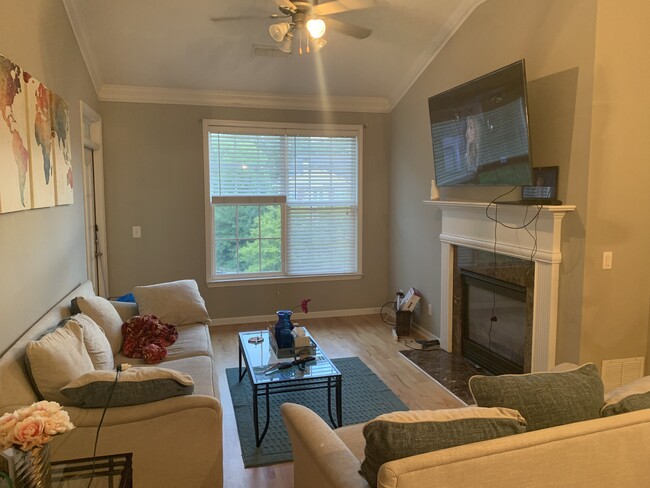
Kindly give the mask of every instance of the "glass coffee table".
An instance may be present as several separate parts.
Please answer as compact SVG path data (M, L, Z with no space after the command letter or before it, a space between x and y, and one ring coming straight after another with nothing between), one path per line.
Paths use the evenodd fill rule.
M132 453L110 455L51 462L51 484L52 488L104 488L132 488Z
M286 369L277 369L270 368L278 363L291 363L294 358L278 359L272 348L268 330L255 331L239 333L239 382L247 375L252 387L254 425L256 441L256 447L260 446L268 430L270 414L270 395L281 393L319 389L327 389L328 414L334 428L342 426L342 400L341 396L342 378L341 373L310 336L315 349L311 355L316 359L301 366L294 365ZM266 418L263 430L260 435L258 404L259 397L266 397ZM332 411L332 393L334 393L334 401L336 413L336 419ZM248 342L251 338L263 338L262 342Z

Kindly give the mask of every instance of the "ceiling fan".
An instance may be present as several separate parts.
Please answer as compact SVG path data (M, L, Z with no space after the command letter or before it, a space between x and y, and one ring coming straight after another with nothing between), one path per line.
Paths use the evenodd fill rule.
M364 39L373 32L369 29L330 17L330 15L373 7L375 5L374 0L334 0L320 4L318 0L306 1L274 0L278 6L280 13L274 13L266 18L283 19L269 26L269 33L272 39L277 43L277 47L271 48L264 46L254 46L253 54L270 56L285 55L291 54L294 42L297 37L299 48L299 53L303 54L303 43L306 52L317 51L323 48L327 42L324 37L325 32L330 29L358 39ZM254 16L241 16L237 17L217 17L210 19L215 22L259 18Z

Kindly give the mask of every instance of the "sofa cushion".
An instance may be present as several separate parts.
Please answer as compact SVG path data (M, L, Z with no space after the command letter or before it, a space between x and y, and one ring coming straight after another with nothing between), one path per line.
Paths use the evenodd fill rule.
M566 371L494 376L473 376L469 381L470 390L477 405L484 407L503 407L518 410L527 421L527 430L531 431L590 419L598 418L603 404L604 387L597 368L592 362L578 368Z
M66 404L67 398L59 392L61 388L74 379L88 372L94 371L93 364L84 344L82 327L75 321L67 321L63 327L59 327L37 340L28 343L25 350L28 369L36 389L42 399Z
M179 359L196 356L205 356L212 357L212 348L209 328L204 324L191 324L189 325L177 326L178 338L173 344L167 347L167 356L161 365L166 361ZM133 364L145 364L143 358L127 358L122 351L115 356L115 363L118 364L125 362Z
M220 396L216 388L217 380L214 369L214 364L211 358L206 356L198 356L194 357L186 358L175 360L167 360L160 364L160 366L191 375L194 382L194 395L206 395L216 397Z
M133 291L140 315L154 315L163 322L178 325L198 323L209 323L210 319L203 300L195 280L182 280L146 286L136 286Z
M365 458L361 464L360 472L372 487L376 487L379 468L386 462L442 449L525 432L527 423L517 411L504 408L484 408L472 406L463 408L431 411L402 411L381 415L366 424L362 430L366 441Z
M119 314L110 302L103 297L93 296L81 296L73 299L72 304L73 313L79 312L89 316L93 320L102 328L111 346L112 351L114 356L120 351L122 343L122 336L121 327L123 322Z
M100 370L114 370L114 363L112 349L110 344L102 329L88 316L84 314L76 314L70 319L78 323L83 328L83 334L84 344L95 369Z
M646 376L638 379L611 391L605 395L605 403L601 411L601 417L609 416L650 408L650 376Z
M121 372L118 377L116 371L93 371L85 374L68 383L61 389L61 393L68 399L67 405L74 405L86 408L100 408L133 405L157 401L176 396L192 394L194 387L193 379L189 375L165 368L153 367L132 367Z

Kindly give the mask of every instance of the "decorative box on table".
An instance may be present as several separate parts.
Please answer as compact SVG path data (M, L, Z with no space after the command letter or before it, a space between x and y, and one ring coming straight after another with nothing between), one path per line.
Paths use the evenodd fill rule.
M289 358L303 356L312 356L316 354L316 343L308 336L294 338L294 342L291 348L278 348L274 333L270 330L269 336L272 349L277 358Z

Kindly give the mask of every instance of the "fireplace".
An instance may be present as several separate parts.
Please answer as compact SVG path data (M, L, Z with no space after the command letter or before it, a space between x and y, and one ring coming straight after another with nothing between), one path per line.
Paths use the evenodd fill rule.
M471 361L483 367L494 374L523 373L526 353L526 288L524 287L461 269L462 306L461 323L461 354Z
M462 246L453 246L453 350L495 374L530 372L535 277L535 267L533 261Z
M561 260L561 226L563 217L576 208L571 205L545 206L540 209L533 230L522 228L522 223L529 221L534 212L524 205L500 205L467 201L427 201L426 204L434 206L442 211L441 241L440 336L441 347L449 352L459 352L461 332L454 327L457 301L455 291L459 277L455 263L456 247L462 247L490 252L500 257L514 257L529 262L533 270L532 277L535 285L527 289L526 315L531 324L527 332L530 367L526 366L526 358L524 358L524 370L533 372L550 370L555 364L558 294ZM494 224L498 208L498 220L506 226Z

